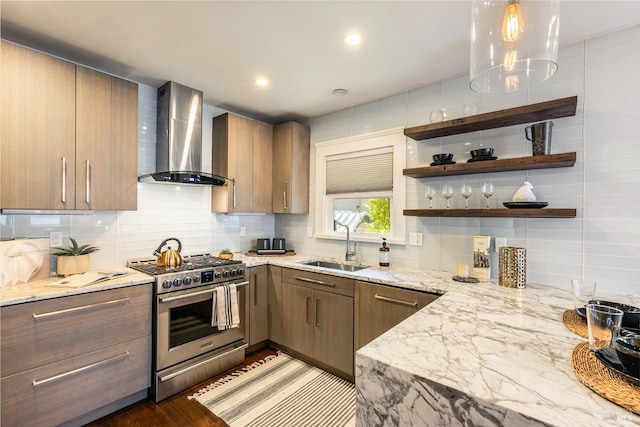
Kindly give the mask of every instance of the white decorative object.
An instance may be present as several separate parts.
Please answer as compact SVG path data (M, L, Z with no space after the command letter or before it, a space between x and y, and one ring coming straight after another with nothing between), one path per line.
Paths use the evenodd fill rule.
M536 202L536 196L532 191L533 187L532 184L527 181L525 181L523 185L518 189L512 198L512 202Z

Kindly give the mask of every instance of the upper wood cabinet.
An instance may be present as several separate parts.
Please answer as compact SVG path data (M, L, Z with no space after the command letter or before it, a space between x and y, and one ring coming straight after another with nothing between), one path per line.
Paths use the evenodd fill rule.
M1 48L0 95L2 124L0 150L1 175L0 192L0 207L7 209L44 209L67 210L85 209L100 210L135 210L137 206L137 84L76 65L2 40Z
M221 187L212 187L212 212L233 213L272 213L271 190L272 173L271 165L273 129L271 125L228 113L213 118L212 143L212 173L234 180Z
M310 149L310 133L309 128L295 122L288 122L274 127L273 140L273 213L289 213L298 214L309 213L309 171Z

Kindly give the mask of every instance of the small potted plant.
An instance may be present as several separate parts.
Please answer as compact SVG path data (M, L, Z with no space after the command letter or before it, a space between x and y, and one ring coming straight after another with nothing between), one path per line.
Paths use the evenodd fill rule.
M60 248L53 254L57 256L57 274L66 277L73 274L80 274L89 271L89 254L100 249L91 245L78 245L77 241L73 238L70 238L72 245L64 248Z
M224 259L232 259L233 257L233 253L227 248L225 248L219 251L218 257Z

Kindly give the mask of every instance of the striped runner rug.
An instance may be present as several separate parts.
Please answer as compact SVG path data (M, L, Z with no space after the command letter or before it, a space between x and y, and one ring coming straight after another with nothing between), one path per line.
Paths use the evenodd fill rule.
M354 385L342 379L285 354L281 353L252 365L244 370L232 374L206 387L187 399L195 399L232 427L326 427L355 426L355 390Z

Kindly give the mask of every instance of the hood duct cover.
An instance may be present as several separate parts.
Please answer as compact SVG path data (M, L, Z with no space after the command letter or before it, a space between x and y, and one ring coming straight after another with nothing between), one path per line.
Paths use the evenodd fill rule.
M172 82L168 82L158 89L157 106L157 135L156 158L156 173L142 175L137 179L141 182L179 184L224 185L226 178L202 172L202 114L203 92Z

